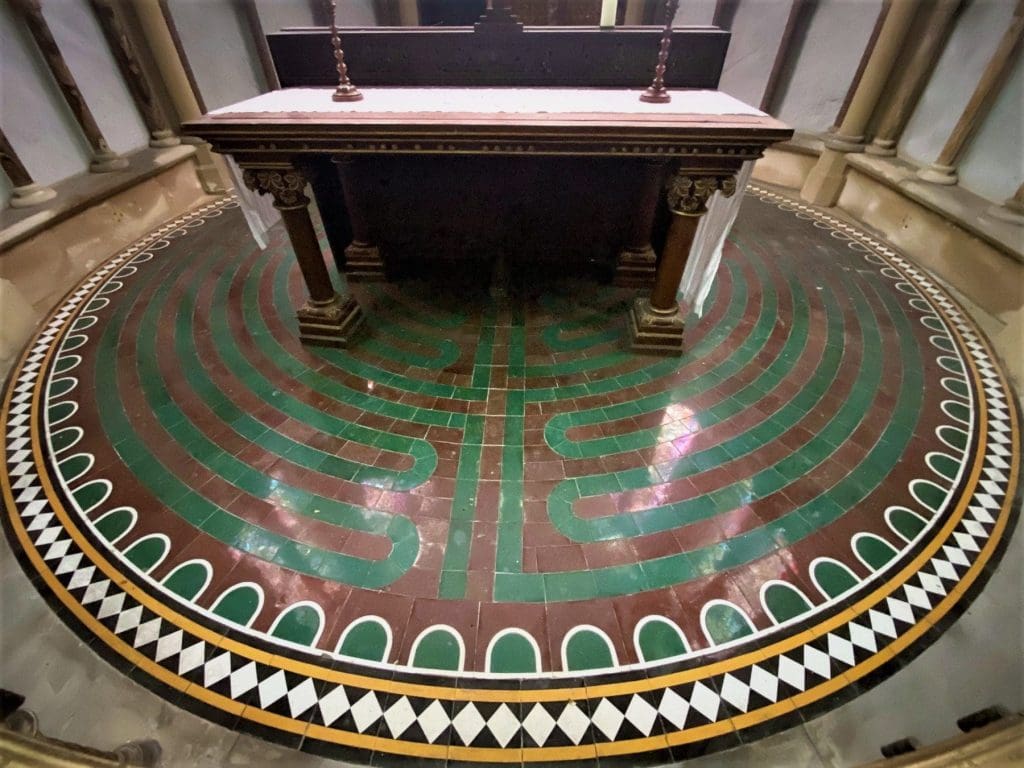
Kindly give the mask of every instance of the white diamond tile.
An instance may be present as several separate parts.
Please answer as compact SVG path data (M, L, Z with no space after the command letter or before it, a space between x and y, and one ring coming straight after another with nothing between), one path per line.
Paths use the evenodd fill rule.
M224 652L207 661L204 666L204 686L209 687L226 678L231 673L230 656L229 652Z
M574 744L579 745L586 732L591 721L584 710L575 701L569 701L559 716L557 723L559 728Z
M624 714L627 721L647 736L650 735L657 717L657 709L643 698L634 694Z
M459 711L455 715L452 722L454 729L464 743L468 745L472 742L485 726L486 722L472 702L470 702Z
M399 738L416 720L416 715L412 706L407 697L401 695L387 710L384 714L384 719L391 733L393 738Z
M534 705L523 721L523 728L537 744L542 745L546 742L551 733L555 729L556 721L540 703Z
M282 670L278 670L257 685L260 707L265 708L271 705L286 695L288 691L287 681L285 674ZM253 673L255 673L255 667L253 664Z
M804 666L785 655L780 655L778 665L778 676L782 681L795 688L801 691L805 690L805 677L806 671Z
M154 660L160 662L180 652L182 647L183 633L180 629L159 639L156 646Z
M374 691L369 691L354 703L351 707L351 713L355 722L356 726L360 733L364 732L377 722L382 714L381 706Z
M178 667L178 673L182 675L187 673L203 665L205 656L205 644L202 640L184 649L179 656Z
M604 734L607 739L614 740L625 718L622 712L613 704L608 699L602 698L593 713L592 720L593 724Z
M673 725L677 729L682 730L685 726L687 716L690 706L688 701L671 688L665 688L658 710L662 717Z
M310 709L317 701L315 684L311 678L305 678L299 685L293 688L288 692L287 699L292 717L297 718Z
M720 703L720 698L716 692L698 680L694 685L690 695L690 707L710 721L717 720Z
M749 705L749 695L750 691L749 687L731 674L726 675L720 687L720 696L727 702L743 712L746 712Z
M432 743L441 735L451 722L450 718L444 707L438 700L434 700L417 718L421 729L429 742Z
M344 686L338 685L323 697L319 700L319 707L322 719L328 727L349 710L350 704Z
M778 697L778 678L759 666L755 664L752 669L749 685L751 689L763 697L775 703Z
M520 724L512 710L503 702L495 711L487 721L487 726L498 742L503 748L507 746L518 732Z

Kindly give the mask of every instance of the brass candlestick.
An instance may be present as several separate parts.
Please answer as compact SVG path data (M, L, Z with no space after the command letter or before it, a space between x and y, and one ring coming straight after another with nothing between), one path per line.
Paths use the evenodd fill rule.
M336 23L336 0L329 0L330 20L331 39L339 80L338 85L332 96L332 100L337 102L348 101L357 101L363 99L363 95L351 82L348 76L347 67L344 61L344 55L341 45Z
M664 77L671 44L672 26L678 6L680 0L666 0L665 9L666 18L660 45L655 74L652 83L640 97L641 101L652 103L664 103L669 102L671 98L664 84Z

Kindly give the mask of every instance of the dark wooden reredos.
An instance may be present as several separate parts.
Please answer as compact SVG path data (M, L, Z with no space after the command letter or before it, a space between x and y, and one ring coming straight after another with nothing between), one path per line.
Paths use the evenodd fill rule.
M384 254L390 276L430 274L444 261L459 260L461 275L479 283L500 254L515 275L520 262L566 274L588 273L610 278L618 251L627 244L630 213L640 197L643 182L636 161L607 158L580 159L523 157L435 157L401 156L361 156L344 165L361 197L369 229ZM341 37L352 81L358 86L627 87L641 90L651 82L661 31L658 27L621 27L610 30L574 27L530 27L490 22L471 27L421 28L342 28ZM337 81L327 28L290 28L267 36L282 87L333 86ZM676 28L666 78L669 88L717 88L730 33L711 27ZM352 236L336 165L325 156L305 160L334 256L340 263ZM659 253L669 215L662 199L652 241Z

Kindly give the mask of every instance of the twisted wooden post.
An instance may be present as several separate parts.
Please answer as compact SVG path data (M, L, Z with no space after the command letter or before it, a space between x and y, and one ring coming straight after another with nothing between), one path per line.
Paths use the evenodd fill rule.
M336 0L329 0L330 10L330 21L331 39L339 81L337 88L332 96L332 100L338 102L362 100L363 95L351 82L348 76L347 67L344 61L344 55L341 45L336 23Z
M665 9L665 24L660 43L655 75L652 83L640 97L641 101L652 103L664 103L669 102L671 98L664 84L664 74L666 70L671 43L672 27L675 15L678 8L679 0L666 0Z

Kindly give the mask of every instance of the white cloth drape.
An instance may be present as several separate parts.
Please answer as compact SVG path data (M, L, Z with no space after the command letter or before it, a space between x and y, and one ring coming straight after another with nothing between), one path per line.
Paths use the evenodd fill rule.
M693 246L680 285L680 291L683 301L698 317L702 316L704 303L709 293L720 263L725 240L733 225L742 202L744 191L752 172L754 161L745 162L737 175L735 194L727 199L719 192L715 193L708 205L708 211L701 219L696 230Z
M235 183L235 192L239 202L239 206L249 227L251 234L261 250L266 248L268 241L268 230L280 220L280 213L274 208L272 200L269 196L262 196L248 189L243 182L242 171L230 156L224 155Z

